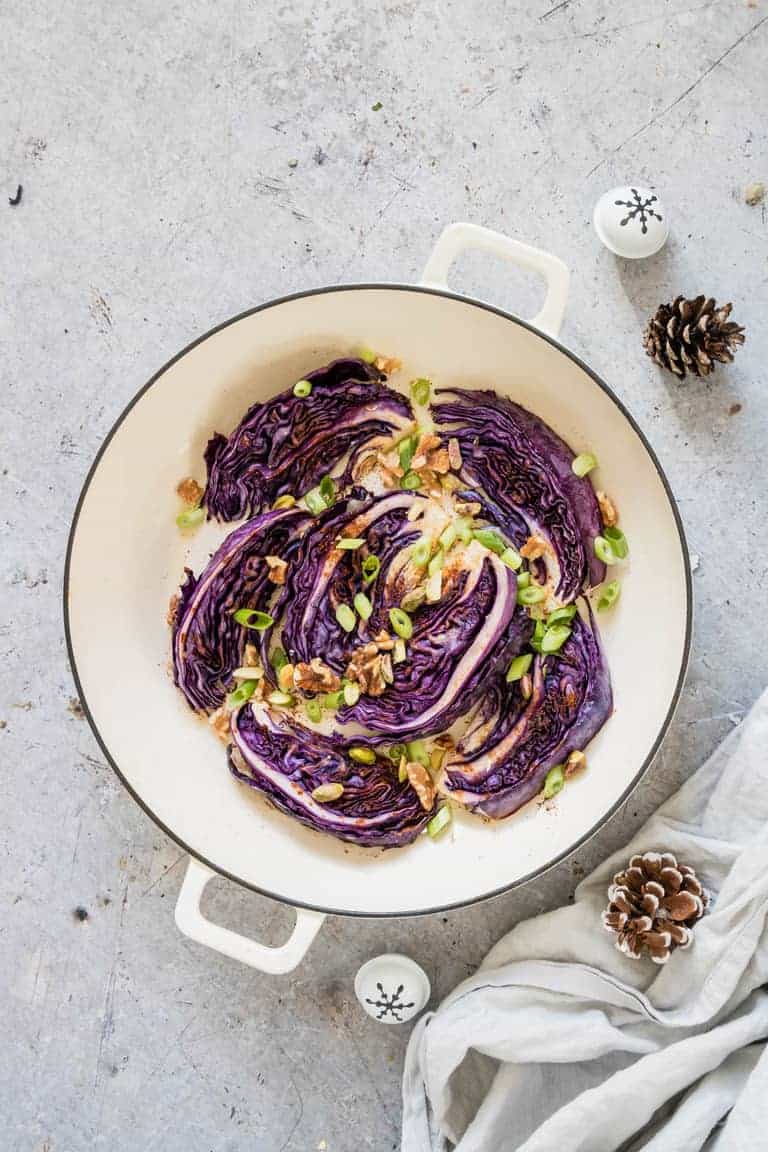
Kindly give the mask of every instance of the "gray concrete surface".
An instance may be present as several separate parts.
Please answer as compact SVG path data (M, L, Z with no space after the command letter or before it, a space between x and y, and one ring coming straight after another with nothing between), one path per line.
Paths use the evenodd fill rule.
M706 3L462 0L357 0L190 0L180 3L27 0L0 12L0 69L1 457L0 779L2 842L0 949L0 1145L9 1152L155 1152L279 1152L387 1150L399 1145L399 1077L407 1030L384 1029L359 1012L351 987L356 966L377 951L402 948L426 966L438 999L475 966L491 942L518 919L569 899L577 877L624 840L741 717L768 678L765 617L768 249L765 205L744 205L744 185L767 176L766 129L766 3ZM185 343L225 317L277 294L329 282L416 277L442 224L455 219L475 220L552 249L573 268L572 297L563 338L612 383L655 443L678 497L693 550L700 555L694 655L681 708L656 764L621 813L576 857L518 893L463 912L408 922L329 921L301 969L288 979L266 979L180 938L171 916L184 858L132 802L108 769L74 702L61 625L62 562L70 517L88 465L119 411L149 375ZM731 298L749 339L731 369L680 387L644 358L639 337L646 313L679 291ZM666 250L646 263L626 265L601 249L589 225L593 201L607 187L635 179L656 187L666 199L674 230ZM210 914L278 940L291 919L286 910L221 883ZM476 257L457 270L457 284L530 315L539 289ZM20 182L22 204L7 204Z

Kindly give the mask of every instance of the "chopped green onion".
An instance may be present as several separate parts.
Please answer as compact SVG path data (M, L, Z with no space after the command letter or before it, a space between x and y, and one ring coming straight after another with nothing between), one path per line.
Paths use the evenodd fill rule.
M424 602L426 595L426 590L423 584L407 592L403 597L400 605L403 610L410 613L419 608Z
M571 635L571 629L565 625L555 625L548 627L541 642L541 650L543 654L549 654L558 652Z
M518 591L529 586L531 581L530 572L526 570L527 571L520 572L517 577L517 585Z
M227 695L227 705L231 708L236 708L250 699L254 692L256 685L256 679L246 680L235 690Z
M604 585L598 600L597 605L598 610L601 611L608 609L614 604L620 595L621 585L619 580L614 580Z
M550 799L560 792L564 786L565 782L564 768L562 764L558 764L551 768L547 774L544 784L543 793L544 799Z
M289 707L294 704L294 697L291 695L285 692L277 690L270 693L267 697L267 701L272 705Z
M475 529L472 534L474 539L487 548L500 556L506 551L507 546L500 536L494 531L490 529Z
M392 627L396 634L406 640L411 638L413 631L413 627L411 619L407 613L400 608L395 608L389 609L389 617Z
M356 619L353 610L346 604L341 603L336 609L335 616L337 621L344 631L351 633L354 629L356 625Z
M327 507L331 507L335 501L336 493L336 485L333 479L330 475L326 475L321 480L319 486L319 492Z
M411 557L412 562L419 567L423 567L427 565L431 552L432 546L432 542L430 538L426 536L421 536L415 543L412 548Z
M568 605L556 609L546 617L546 626L549 627L557 623L570 622L576 614L577 610L576 605Z
M423 485L420 477L416 472L408 471L401 480L400 485L402 489L407 489L414 490L418 489Z
M233 670L232 677L237 680L245 680L243 681L254 680L258 681L264 677L263 669L257 665L244 665Z
M290 494L283 494L275 500L272 506L272 510L281 510L290 508L296 505L296 500L294 496Z
M380 561L376 556L370 555L362 562L362 573L366 584L370 583L375 579L379 572L380 568Z
M327 509L327 505L319 489L314 487L305 494L304 499L308 509L312 515L318 516Z
M406 754L408 761L421 763L423 765L428 767L430 763L430 756L424 741L419 739L406 743Z
M447 551L452 547L456 540L458 535L458 530L455 523L450 523L443 531L440 535L439 539L439 543L443 549Z
M512 683L521 679L524 674L528 671L533 661L533 657L531 653L526 653L513 659L506 673L506 682Z
M311 793L313 799L319 803L327 803L338 799L343 795L344 789L343 784L336 782L330 782L318 786Z
M428 574L430 577L441 571L444 565L445 554L442 550L438 550L430 560L428 566Z
M401 761L398 768L398 779L400 783L404 783L408 778L405 761Z
M376 752L371 748L363 746L350 747L348 751L349 758L364 765L373 765L376 761Z
M625 559L629 552L628 543L624 534L618 527L606 527L604 530L604 536L608 541L618 559Z
M404 662L406 659L406 649L405 642L402 638L398 637L395 641L392 656L392 661L394 665Z
M533 650L541 654L541 644L546 630L546 626L544 620L536 620L534 631L530 641L530 645Z
M343 690L344 701L347 706L353 706L358 702L361 692L360 686L357 683L349 682L344 685Z
M359 359L367 363L371 364L376 360L377 355L373 350L366 346L360 346L357 350L357 355Z
M389 746L388 755L394 762L399 764L400 760L406 755L406 745L400 743Z
M445 804L438 811L435 816L431 818L426 827L428 835L433 839L446 829L451 822L452 818L451 808Z
M454 521L456 528L458 537L464 544L468 544L471 540L473 531L472 527L473 521L471 517L459 517Z
M309 380L301 379L293 386L293 395L299 398L306 398L312 393L312 384Z
M425 586L426 598L427 603L438 603L442 594L442 575L439 569L430 575Z
M272 626L274 623L273 617L263 612L246 608L242 608L235 611L232 615L236 622L248 628L259 631L263 631Z
M410 390L411 397L414 403L421 406L425 406L430 402L431 385L431 381L425 378L419 378L411 381Z
M353 601L355 610L362 619L366 621L372 616L373 607L371 601L364 593L361 592L356 594Z
M508 547L501 553L500 558L505 565L516 571L522 566L522 559L518 552L513 547Z
M343 690L338 690L334 692L323 695L321 701L323 709L331 711L335 711L340 708L343 700Z
M283 648L277 645L270 656L270 662L276 674L279 673L282 668L289 663L288 658Z
M584 477L598 465L596 457L590 453L580 453L572 462L571 468L574 474L580 478Z
M618 558L612 546L604 536L599 535L595 537L593 546L595 554L601 561L607 565L612 565L616 563Z
M320 700L316 698L306 700L305 705L307 714L310 720L315 723L320 723L322 719L322 706Z
M205 510L197 505L196 507L187 509L181 512L176 518L176 523L179 528L183 530L188 530L196 527L204 521L205 517Z
M546 590L540 586L536 585L529 585L520 589L518 586L517 603L524 605L534 605L543 601L546 597Z
M336 547L341 550L356 550L362 546L366 541L362 538L358 538L344 537L336 540Z
M415 435L413 436L408 436L401 441L399 447L399 464L404 473L408 472L410 468L411 462L417 446L419 437Z

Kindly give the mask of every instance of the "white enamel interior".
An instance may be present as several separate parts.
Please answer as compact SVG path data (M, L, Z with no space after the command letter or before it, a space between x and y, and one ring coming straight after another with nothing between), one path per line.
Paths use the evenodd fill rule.
M634 781L664 728L685 660L688 601L685 553L672 508L651 456L617 405L579 365L533 330L470 301L422 291L379 287L335 290L281 302L229 324L191 349L161 374L123 418L104 452L85 492L72 543L68 603L71 644L83 697L106 750L136 796L173 836L212 867L282 900L340 912L394 915L433 910L483 897L543 869L595 829ZM461 813L439 842L423 837L408 848L384 852L358 849L306 829L230 778L223 744L190 711L168 677L167 603L186 564L198 571L226 529L209 524L190 540L182 538L174 525L177 480L190 473L203 481L202 451L213 429L228 433L250 403L266 398L311 369L362 343L400 358L405 366L393 383L427 375L438 385L494 387L539 414L578 451L593 450L602 464L592 478L615 498L632 549L618 606L599 618L614 686L615 714L588 750L588 771L573 779L551 806L532 805L496 825Z

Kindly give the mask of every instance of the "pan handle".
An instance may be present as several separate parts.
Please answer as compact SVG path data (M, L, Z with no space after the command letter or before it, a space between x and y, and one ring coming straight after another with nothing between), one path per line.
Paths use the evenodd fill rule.
M191 856L175 908L175 922L182 933L194 940L233 959L271 975L281 975L293 971L302 960L325 919L322 913L296 908L296 924L287 942L279 947L270 947L211 922L201 913L200 904L205 887L217 874Z
M531 323L547 334L557 336L562 323L568 294L569 270L559 257L487 228L469 223L455 223L446 227L438 239L423 271L421 283L427 286L446 288L449 268L463 251L474 249L488 252L541 275L547 283L547 292L543 307Z

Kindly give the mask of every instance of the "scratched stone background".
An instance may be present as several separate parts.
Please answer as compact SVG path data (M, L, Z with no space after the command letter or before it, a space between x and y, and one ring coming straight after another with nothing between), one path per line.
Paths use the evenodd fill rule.
M768 262L766 206L744 204L745 185L768 176L766 125L768 14L765 2L562 1L446 0L219 0L153 1L31 0L0 10L0 246L1 437L0 797L0 1011L0 1145L9 1152L176 1152L353 1152L399 1145L399 1078L408 1029L386 1029L363 1016L352 995L352 979L360 962L383 949L403 949L425 965L438 999L475 966L491 943L517 920L568 899L578 877L624 840L741 718L768 678L765 618ZM184 858L128 797L107 767L73 697L62 633L61 572L69 522L88 465L119 411L152 372L194 336L242 309L276 295L328 282L416 278L442 225L457 218L480 222L556 251L573 269L572 294L563 337L614 386L651 438L672 481L698 563L694 654L681 707L658 760L624 810L578 855L516 894L461 912L408 922L329 921L299 971L282 980L263 977L181 938L171 918ZM639 336L646 313L681 290L731 299L749 337L735 364L711 383L665 379L643 355ZM647 263L623 263L600 247L590 227L591 206L604 189L630 180L650 184L665 196L674 230L666 250ZM292 922L287 910L218 882L208 912L222 921L277 942ZM456 285L529 315L539 287L478 256L457 268Z

